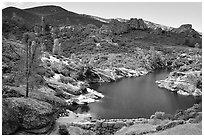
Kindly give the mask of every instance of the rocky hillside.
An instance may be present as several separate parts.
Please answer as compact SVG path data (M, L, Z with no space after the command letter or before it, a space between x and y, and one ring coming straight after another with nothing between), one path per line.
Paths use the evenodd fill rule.
M162 25L136 18L132 18L128 20L120 19L106 19L98 17L91 16L89 15L79 14L69 11L58 6L41 6L27 9L20 9L13 7L9 7L2 10L3 24L3 33L11 33L15 35L16 32L24 32L21 30L25 30L27 25L28 29L29 29L36 25L41 25L42 21L42 16L44 17L45 25L60 26L62 27L67 26L81 25L81 29L84 29L88 25L92 24L99 28L103 25L107 25L109 30L111 30L111 34L116 35L112 38L116 37L116 41L120 35L125 35L126 39L128 39L133 36L135 40L144 42L148 42L148 44L156 44L154 43L165 45L170 45L175 46L180 45L194 47L198 47L198 48L202 47L202 42L200 33L199 33L193 29L191 24L186 24L182 25L178 28L174 28ZM16 29L12 24L12 23L20 29ZM22 27L23 24L23 29Z

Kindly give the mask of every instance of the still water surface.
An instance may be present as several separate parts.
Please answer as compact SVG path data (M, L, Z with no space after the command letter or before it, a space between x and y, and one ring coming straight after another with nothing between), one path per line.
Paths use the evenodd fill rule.
M116 82L108 83L104 83L100 85L94 85L91 87L100 92L106 96L99 101L91 104L82 106L77 109L76 112L81 113L92 113L93 117L110 119L111 118L133 118L144 117L148 118L157 111L162 111L167 113L174 114L177 109L186 109L192 106L197 103L202 99L191 96L183 96L169 91L165 89L158 88L157 84L154 81L164 79L170 72L166 70L157 70L156 72L150 73L146 75L134 78L124 78Z

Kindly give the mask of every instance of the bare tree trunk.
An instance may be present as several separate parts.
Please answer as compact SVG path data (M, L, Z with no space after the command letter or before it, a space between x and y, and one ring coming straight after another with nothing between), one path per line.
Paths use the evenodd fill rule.
M26 97L28 97L29 89L29 58L30 54L29 56L30 41L28 40L29 41L25 44L27 44L26 47Z

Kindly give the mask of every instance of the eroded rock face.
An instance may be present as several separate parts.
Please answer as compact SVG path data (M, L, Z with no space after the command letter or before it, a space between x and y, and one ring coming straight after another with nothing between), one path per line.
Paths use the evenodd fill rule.
M3 126L3 134L11 134L13 133L19 128L27 130L29 130L29 132L32 132L32 130L45 128L46 127L54 122L54 113L52 105L51 105L48 103L29 98L18 98L12 97L14 98L9 98L3 99L3 106L4 106L2 110L3 114L3 122L2 120ZM50 129L46 129L48 130L44 130L44 132L45 132Z

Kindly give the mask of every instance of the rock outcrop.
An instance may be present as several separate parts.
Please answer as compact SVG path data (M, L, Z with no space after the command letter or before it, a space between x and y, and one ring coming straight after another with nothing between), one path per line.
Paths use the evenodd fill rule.
M131 19L127 21L127 22L129 29L133 29L134 30L138 29L139 30L143 30L147 29L147 27L144 21L142 20L144 19L131 18Z
M126 22L121 22L115 19L112 19L109 24L110 27L113 34L121 34L126 33L130 30L145 30L147 29L147 25L145 23L143 19L132 18Z
M77 96L72 97L69 101L68 99L67 102L71 102L72 104L76 104L80 105L92 103L99 99L104 97L104 95L93 90L89 88L86 89L86 94L82 94Z
M178 28L173 29L172 32L179 33L186 32L187 31L191 31L192 29L192 24L184 24L182 25Z
M175 72L171 72L169 76L164 80L159 80L155 82L159 84L157 85L162 88L165 88L169 90L177 93L182 95L186 95L201 96L202 94L201 87L199 86L202 81L202 72L200 71L191 71L183 72L173 71Z
M112 19L109 24L110 27L113 34L121 34L129 32L128 31L128 26L126 24L114 19Z
M185 35L184 43L182 43L191 47L196 47L194 46L196 43L201 44L202 44L201 40L202 42L201 38L200 40L201 36L198 32L193 29L191 24L183 24L185 25L181 25L179 28L175 28L171 30L171 32L183 35L184 37Z

